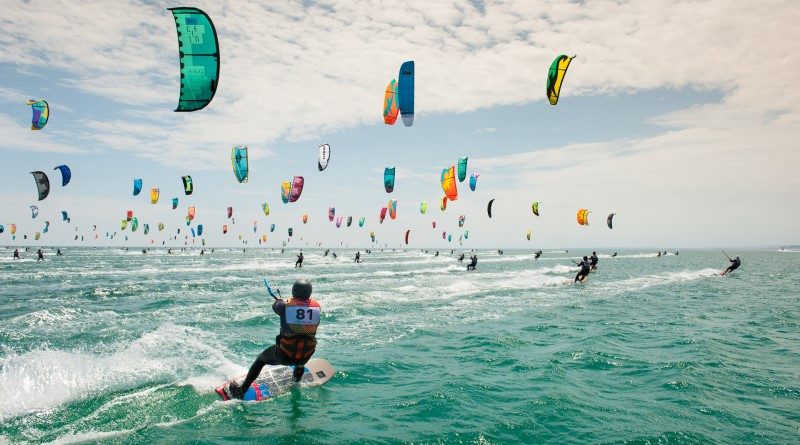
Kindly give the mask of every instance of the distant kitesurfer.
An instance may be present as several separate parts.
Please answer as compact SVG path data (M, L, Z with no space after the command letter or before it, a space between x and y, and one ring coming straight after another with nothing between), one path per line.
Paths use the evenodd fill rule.
M597 268L596 266L598 262L598 258L596 252L593 251L593 252L590 258L590 262L591 270L597 270Z
M337 254L334 252L333 251L332 256L335 260L336 259L338 258Z
M19 249L15 249L14 253L13 254L13 259L20 259Z
M584 256L581 263L575 263L581 267L581 269L575 277L575 283L581 280L590 273L591 263L587 256Z
M38 257L37 258L37 262L40 261L44 261L43 253L42 249L38 249L37 253Z
M542 254L542 251L540 250L534 253L534 259L538 259Z
M434 256L437 257L439 256L439 251L436 251Z
M301 252L297 255L297 259L295 265L296 268L302 268L302 265L304 258L302 251L299 251Z
M657 256L657 257L661 257L662 256L660 251L658 251Z
M463 252L459 257L458 260L458 262L463 262L465 255Z
M614 252L612 255L612 257L616 257L617 256L617 252Z
M300 381L304 372L304 366L315 352L317 342L315 336L320 320L321 306L315 299L311 298L312 284L303 278L295 282L292 288L292 297L288 300L276 299L272 306L273 311L280 316L280 334L276 337L275 345L270 346L262 352L251 366L241 387L233 381L229 387L231 396L240 399L258 376L265 365L280 365L295 366L293 377L296 382Z
M471 262L467 266L467 271L471 270L475 270L477 265L478 259L476 254L473 254L470 258Z
M355 261L356 263L360 263L361 262L360 255L360 251L358 251L355 256Z
M739 268L741 264L741 261L738 255L734 259L730 259L728 260L732 263L731 264L721 275L723 276Z
M62 256L63 254L60 249L57 249L57 251L56 255L58 256Z

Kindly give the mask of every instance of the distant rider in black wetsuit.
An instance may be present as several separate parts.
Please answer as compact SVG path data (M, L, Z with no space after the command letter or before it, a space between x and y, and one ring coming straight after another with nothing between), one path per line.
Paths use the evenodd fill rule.
M593 252L590 258L590 270L597 270L597 268L596 266L598 262L598 258L596 252L593 251Z
M477 265L478 259L476 254L474 254L470 257L471 261L470 264L467 265L467 271L472 270L474 271L475 270Z
M312 286L308 280L300 279L295 282L292 288L292 298L288 300L276 299L272 305L273 311L280 316L280 333L276 338L276 343L263 351L252 365L241 387L234 382L229 385L229 390L232 397L241 399L249 387L256 379L265 365L280 365L295 366L293 377L296 382L300 381L304 372L304 366L315 352L316 346L316 333L320 320L321 306L315 299L311 298Z
M577 264L582 268L575 277L575 283L581 280L590 273L591 264L587 256L584 256L582 262Z
M37 262L40 261L44 261L43 253L42 249L38 249L37 253L38 257L37 258Z
M15 250L13 254L13 259L20 259L19 250L20 249L15 249Z
M296 268L302 268L302 265L304 258L302 251L300 251L299 255L298 253L297 259L295 265Z
M534 259L538 259L542 254L542 251L540 250L536 252L535 251L534 256L535 254Z
M741 264L741 261L738 255L733 259L728 260L732 263L722 274L723 276L739 268Z
M458 260L458 262L463 262L465 255L463 252L459 257Z
M355 261L356 263L360 263L361 262L360 255L360 251L358 251L355 256Z

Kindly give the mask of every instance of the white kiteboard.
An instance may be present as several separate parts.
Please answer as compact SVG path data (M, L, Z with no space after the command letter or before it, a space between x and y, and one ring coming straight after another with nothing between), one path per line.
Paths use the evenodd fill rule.
M265 366L261 373L247 390L242 400L247 401L262 401L267 400L290 391L294 384L293 376L294 366ZM306 363L303 376L299 384L303 386L319 386L328 382L333 376L335 372L332 366L326 359L315 358ZM216 392L225 400L231 400L229 386L232 381L241 384L246 376L244 375L227 382L216 388Z

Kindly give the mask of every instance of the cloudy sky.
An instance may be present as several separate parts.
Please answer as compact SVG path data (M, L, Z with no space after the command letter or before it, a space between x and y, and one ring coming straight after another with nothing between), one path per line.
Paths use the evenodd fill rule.
M218 93L207 109L191 113L175 113L179 83L177 40L173 16L164 8L189 5L157 1L0 1L0 189L0 224L18 224L17 242L52 221L43 243L65 243L78 233L90 238L95 223L101 238L88 244L108 244L104 232L117 230L128 208L153 227L162 220L168 229L154 236L128 232L130 245L164 241L182 227L187 205L195 205L209 244L239 245L238 233L254 244L253 221L274 247L282 244L288 227L295 228L294 244L369 245L368 231L375 230L381 242L398 246L406 229L411 229L411 247L456 247L457 236L469 229L468 247L647 246L661 248L799 244L800 191L800 50L800 5L795 1L660 1L632 2L450 1L194 2L215 21L222 61ZM384 125L381 114L384 88L404 60L416 61L416 119L412 128ZM439 171L468 155L470 173L480 173L477 192L459 183L459 199L440 212ZM561 53L578 55L570 67L558 106L550 106L545 97L546 74L552 60ZM73 181L63 189L55 171L50 197L38 203L31 170L51 171L59 163L72 167ZM250 146L251 181L239 185L231 171L230 150L236 143ZM49 101L52 117L43 131L31 132L29 98ZM298 203L280 203L280 182L302 174L307 184ZM337 228L326 220L329 205L341 216L367 217L366 228ZM131 196L133 177L143 178L145 190L159 186L163 201L151 206L147 193ZM398 200L399 219L378 224L378 211L391 197ZM317 146L323 142L333 147L329 169L317 172ZM392 195L383 190L382 173L385 166L397 166L397 184ZM574 214L581 207L591 210L589 227L578 227ZM184 198L180 176L193 176L196 193ZM529 211L532 200L542 201L538 219ZM603 224L611 211L617 214L613 231ZM60 210L68 210L73 223L60 223ZM226 207L234 206L235 225L225 218ZM29 205L39 205L40 217L31 220ZM179 195L181 206L173 212L168 200ZM426 216L417 211L422 200L430 202ZM496 199L491 220L486 213L486 203ZM452 244L441 239L442 229L455 236ZM0 244L12 244L8 231L0 235ZM261 203L270 203L271 216L261 214ZM467 215L464 229L456 227L460 214ZM220 227L227 222L232 230L224 237ZM532 242L523 237L532 228Z

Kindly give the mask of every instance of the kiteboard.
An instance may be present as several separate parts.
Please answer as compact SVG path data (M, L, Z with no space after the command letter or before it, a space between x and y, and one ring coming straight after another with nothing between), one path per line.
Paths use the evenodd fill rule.
M583 275L577 282L582 284L587 282L589 278L589 274L585 274L587 275Z
M290 391L294 384L293 376L294 366L266 366L244 394L243 401L264 401L280 395ZM333 376L335 372L330 363L326 359L316 358L306 363L303 376L299 384L303 386L319 386L328 382ZM246 376L242 375L217 387L215 391L226 401L232 398L229 391L229 386L232 381L241 384Z

